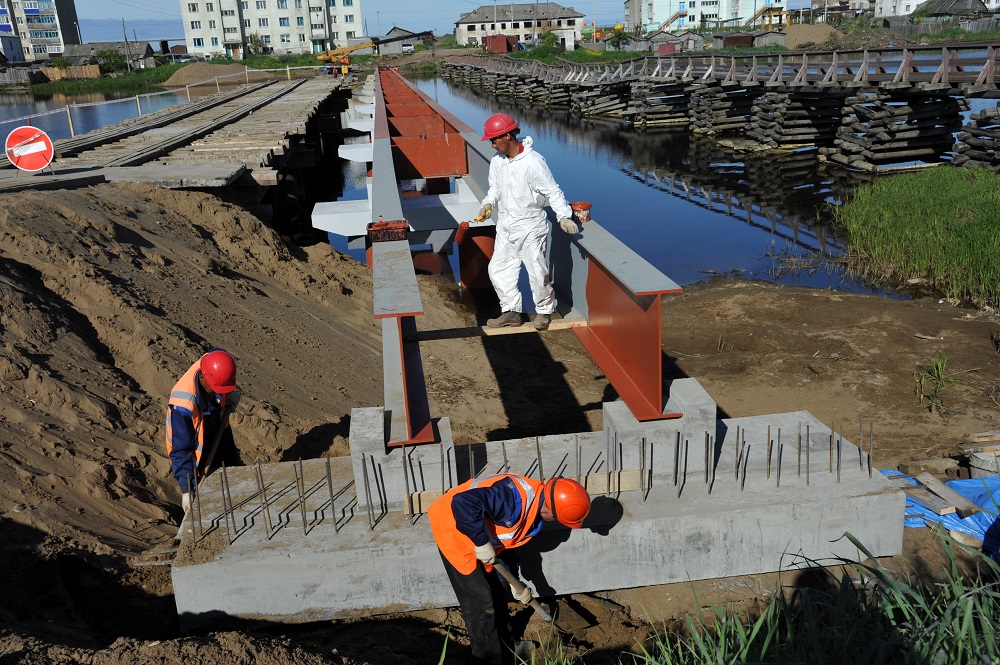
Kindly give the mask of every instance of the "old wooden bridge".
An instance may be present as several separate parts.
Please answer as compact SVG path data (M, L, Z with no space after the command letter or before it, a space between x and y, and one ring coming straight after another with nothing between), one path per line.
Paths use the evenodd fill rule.
M583 116L615 119L639 126L687 125L695 132L714 136L737 133L775 150L819 145L828 160L871 171L882 165L909 160L935 161L953 148L953 134L962 127L961 113L969 109L968 98L991 95L998 89L1000 50L989 44L965 44L961 46L745 55L682 55L644 58L616 63L574 63L563 60L551 65L501 56L460 56L448 59L443 76L469 83L500 95L546 106L567 107Z

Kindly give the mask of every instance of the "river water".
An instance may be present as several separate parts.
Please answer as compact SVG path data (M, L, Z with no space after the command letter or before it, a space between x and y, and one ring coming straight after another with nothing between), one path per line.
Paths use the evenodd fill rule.
M694 136L687 130L634 131L616 123L581 120L564 113L501 100L462 84L430 79L413 83L470 127L478 130L491 112L504 111L520 120L523 136L531 136L570 201L590 201L593 217L645 259L682 286L719 275L731 274L786 284L906 297L849 275L840 260L842 245L830 225L831 211L858 183L839 169L826 169L811 150L785 155L735 153L717 142ZM16 118L51 111L30 123L47 131L53 139L69 138L68 105L77 135L144 113L187 101L183 92L140 95L123 95L113 104L111 94L34 97L30 94L0 94L0 136L25 122ZM366 197L364 168L341 159L345 180L344 199ZM972 100L973 111L997 105L995 100Z

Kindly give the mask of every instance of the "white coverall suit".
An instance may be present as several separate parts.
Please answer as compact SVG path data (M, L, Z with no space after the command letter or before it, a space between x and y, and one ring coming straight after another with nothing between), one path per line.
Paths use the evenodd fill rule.
M572 211L560 187L555 181L543 157L532 149L532 137L524 137L521 142L524 148L513 160L497 153L491 160L489 175L489 189L481 205L490 205L495 212L496 240L493 255L488 268L488 273L498 296L502 312L523 312L521 295L517 285L521 264L525 264L537 314L552 314L555 308L554 292L550 282L546 255L549 226L544 206L547 201L559 218L571 218Z

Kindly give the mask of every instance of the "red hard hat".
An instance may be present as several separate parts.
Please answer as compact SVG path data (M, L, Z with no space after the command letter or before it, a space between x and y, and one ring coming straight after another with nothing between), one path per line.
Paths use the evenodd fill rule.
M484 133L482 139L484 141L488 141L500 136L518 129L518 123L509 115L502 113L497 113L490 116L484 123Z
M579 482L569 479L556 477L547 481L542 489L545 502L558 522L563 525L570 528L579 528L589 513L591 503L589 493Z
M219 394L226 394L236 389L236 365L232 356L227 352L221 349L214 349L202 356L200 363L200 368L202 375L212 390Z

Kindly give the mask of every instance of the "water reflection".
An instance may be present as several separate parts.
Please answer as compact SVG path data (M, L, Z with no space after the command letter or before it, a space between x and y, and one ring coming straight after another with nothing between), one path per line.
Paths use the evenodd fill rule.
M687 130L636 131L613 121L578 118L564 110L536 107L521 101L494 97L468 85L450 81L429 81L416 84L476 131L491 112L504 111L520 120L523 135L530 135L570 199L591 201L595 218L641 256L683 286L717 274L734 273L786 284L880 293L884 290L847 274L840 259L844 247L831 226L830 204L848 197L855 181L841 171L827 171L813 150L785 154L737 152L716 141L691 135Z

